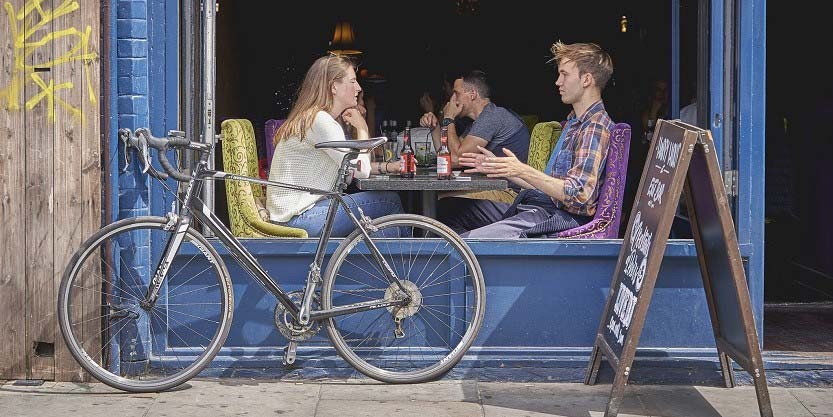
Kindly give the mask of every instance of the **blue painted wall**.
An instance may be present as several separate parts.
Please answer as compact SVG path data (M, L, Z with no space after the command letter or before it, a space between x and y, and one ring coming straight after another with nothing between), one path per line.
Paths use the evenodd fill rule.
M464 366L501 367L514 363L520 365L558 363L560 357L577 368L585 367L621 243L614 241L527 241L517 242L471 242L487 278L487 316L481 333ZM114 1L112 40L116 46L110 58L116 63L110 76L114 94L109 101L119 124L109 133L114 139L118 128L150 127L155 136L177 127L177 2L173 0ZM741 249L747 269L759 333L762 329L763 285L763 176L757 167L763 167L764 49L764 0L741 1L741 98L739 147L740 191L738 224ZM660 348L640 353L675 358L710 355L714 342L692 241L671 241L668 248L639 346ZM241 364L262 368L277 365L284 344L271 322L275 301L226 257L234 282L236 302L235 322L226 346L215 364L218 369ZM159 183L152 182L133 164L123 173L124 157L113 139L109 155L121 161L110 175L118 179L115 183L112 217L117 219L152 213L160 215L168 210L172 201L163 197ZM246 244L288 290L299 289L314 249L315 240L272 241L250 240ZM719 74L715 74L712 87L713 103L719 111L722 88ZM301 356L310 348L327 350L329 345L321 335L300 351ZM318 361L319 366L344 367L343 361ZM722 16L716 12L713 27L719 34ZM721 10L723 1L713 0L713 10Z

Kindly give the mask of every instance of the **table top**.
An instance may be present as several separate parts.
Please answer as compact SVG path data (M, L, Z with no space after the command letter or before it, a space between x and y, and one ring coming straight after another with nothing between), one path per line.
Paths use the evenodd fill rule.
M355 179L357 187L361 190L391 190L440 191L475 191L504 189L508 187L508 181L500 178L489 178L481 174L466 174L462 173L449 180L443 180L437 179L434 169L425 169L419 168L415 178L402 178L398 175L371 175L369 179Z

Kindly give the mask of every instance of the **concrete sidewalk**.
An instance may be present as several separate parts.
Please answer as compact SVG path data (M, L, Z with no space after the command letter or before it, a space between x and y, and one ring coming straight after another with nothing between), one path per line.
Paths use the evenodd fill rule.
M469 416L558 416L581 417L603 415L611 387L608 383L589 387L579 383L527 383L483 382L471 380L441 381L415 385L387 385L368 380L290 382L275 380L216 379L212 380L193 380L171 392L148 394L129 394L113 390L101 384L45 383L38 387L17 386L11 381L0 381L0 416L47 416L54 417L75 416L104 417L127 416L269 416L394 416L398 417ZM754 386L742 386L731 389L711 387L642 385L629 385L619 416L674 416L697 417L730 416L759 416ZM769 386L774 416L798 416L833 417L833 388L787 388Z

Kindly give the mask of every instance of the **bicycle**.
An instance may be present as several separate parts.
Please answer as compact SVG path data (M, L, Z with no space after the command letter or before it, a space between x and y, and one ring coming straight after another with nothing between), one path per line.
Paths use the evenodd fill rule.
M336 352L360 373L386 383L419 383L439 378L457 364L470 347L482 324L485 307L485 289L481 269L471 249L455 232L433 219L408 213L370 219L359 209L358 216L348 209L344 192L350 177L351 160L385 142L386 138L318 143L315 148L346 151L333 190L321 190L227 173L206 168L213 145L189 141L182 132L171 131L166 138L153 137L144 127L134 133L125 128L119 131L127 160L130 148L135 148L146 172L163 181L170 177L186 185L179 213L170 212L165 216L127 218L105 226L84 242L66 267L59 290L58 313L60 330L72 356L94 378L112 387L131 392L154 392L170 389L200 374L219 352L229 332L234 304L229 271L213 245L192 224L193 219L206 227L250 275L278 300L273 319L277 328L288 340L283 359L285 365L295 363L297 345L315 335L323 325ZM212 180L237 180L304 191L324 196L333 200L302 291L286 293L210 209L198 197L202 182ZM324 275L320 274L337 209L344 208L357 228L331 254ZM166 157L168 149L197 151L199 158L189 174L174 168ZM156 149L162 172L152 166L148 149Z

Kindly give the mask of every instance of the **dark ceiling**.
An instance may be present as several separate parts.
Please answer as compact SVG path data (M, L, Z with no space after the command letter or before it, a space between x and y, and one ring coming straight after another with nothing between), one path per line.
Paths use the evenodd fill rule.
M313 60L325 53L336 22L342 20L350 21L355 29L361 67L386 79L385 84L363 84L381 96L391 118L416 121L420 115L416 101L423 90L437 88L444 74L479 69L487 71L493 90L493 100L522 114L538 114L543 121L563 118L569 109L561 103L554 86L555 68L547 63L552 42L597 42L612 53L616 68L605 98L615 119L629 119L641 86L654 77L669 77L669 40L668 2L657 0L642 2L629 11L621 1L569 2L478 0L475 12L460 12L455 0L434 0L415 2L397 2L373 0L361 2L271 2L251 8L247 2L225 2L218 17L218 56L227 63L218 65L218 80L227 84L218 87L219 111L231 117L244 114L253 119L270 118L285 112L302 74ZM618 32L621 14L627 14L630 30L625 34ZM224 107L222 91L247 99L227 98Z

